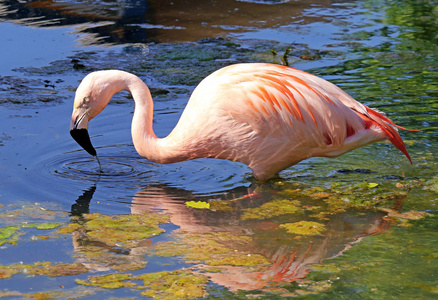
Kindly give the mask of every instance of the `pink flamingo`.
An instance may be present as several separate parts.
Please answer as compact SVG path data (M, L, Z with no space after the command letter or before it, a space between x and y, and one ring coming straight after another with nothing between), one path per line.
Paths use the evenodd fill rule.
M159 163L170 163L199 158L217 158L245 163L251 168L255 178L264 181L271 178L280 171L310 157L335 157L362 146L385 139L389 140L411 160L404 144L396 129L397 125L382 114L358 102L342 90L330 82L305 72L289 67L263 63L248 63L228 66L216 71L204 79L195 89L178 123L171 133L165 138L157 138L152 129L153 111L153 101L148 87L135 75L120 70L110 70L93 72L85 77L76 91L70 129L71 136L91 155L96 156L96 152L91 143L88 133L88 122L102 111L115 93L125 89L132 94L135 104L131 130L133 143L137 152L148 160Z

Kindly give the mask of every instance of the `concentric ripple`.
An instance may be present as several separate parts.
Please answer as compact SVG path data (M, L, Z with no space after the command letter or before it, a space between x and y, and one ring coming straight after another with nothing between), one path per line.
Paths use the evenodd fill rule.
M244 179L248 174L248 167L227 161L210 159L201 159L171 164L160 164L151 162L139 156L130 144L122 145L118 144L98 148L98 156L100 163L93 157L81 150L69 151L53 156L46 154L41 159L39 165L44 167L37 171L51 181L67 180L71 183L81 181L106 183L105 186L132 188L145 185L164 184L203 194L208 194L230 189L234 187L250 183Z
M81 156L73 157L64 156L50 162L53 167L51 171L54 174L66 178L77 180L104 180L130 181L149 178L153 176L153 163L146 161L142 161L138 158L123 156L103 156L99 157L100 165L95 158L89 158L82 155Z
M138 172L135 167L131 164L129 160L124 161L119 157L106 157L99 159L101 165L97 164L97 160L86 160L69 162L65 163L64 168L69 172L64 174L70 176L74 175L91 176L111 177L122 176L124 177L135 176Z

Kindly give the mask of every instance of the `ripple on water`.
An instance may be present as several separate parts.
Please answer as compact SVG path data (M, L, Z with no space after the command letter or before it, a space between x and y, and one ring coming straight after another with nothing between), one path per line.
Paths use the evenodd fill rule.
M53 174L65 178L76 180L96 180L98 179L104 181L129 181L148 178L153 176L153 163L146 161L141 163L138 158L122 156L99 156L100 166L96 158L88 157L81 155L79 155L74 157L70 156L61 157L56 160L51 161Z
M67 184L71 183L76 186L78 182L99 182L99 185L125 187L129 189L149 185L164 184L203 194L207 194L230 189L237 186L246 185L250 183L247 179L250 170L245 166L228 161L209 159L201 159L165 165L151 162L139 156L130 145L113 145L99 148L99 154L100 167L97 159L87 154L81 150L69 151L55 156L45 157L44 168L38 172L44 172L43 176L50 176L49 180L68 180Z

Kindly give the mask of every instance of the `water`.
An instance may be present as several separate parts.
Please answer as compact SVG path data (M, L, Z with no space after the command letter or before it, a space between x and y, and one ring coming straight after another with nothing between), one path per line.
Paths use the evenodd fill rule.
M291 296L307 298L435 298L437 292L436 249L437 203L437 48L436 5L431 1L337 1L227 1L150 1L102 1L85 4L81 1L0 1L0 30L3 41L0 46L0 249L0 296L17 298L46 297L58 298L137 297L179 298L177 286L186 286L185 295L232 299L254 295L271 299ZM111 68L123 69L139 75L151 88L155 102L154 129L159 137L166 136L175 125L196 83L214 70L231 63L254 61L280 61L270 53L274 48L281 56L289 45L292 49L288 60L293 66L316 74L335 83L365 104L383 111L399 125L421 131L401 133L414 163L410 165L406 158L388 143L370 145L335 159L312 158L284 171L277 180L262 185L256 184L247 166L226 161L203 159L162 166L140 158L133 148L130 133L133 102L127 93L117 95L103 113L90 123L90 133L102 166L101 173L97 161L80 149L68 133L74 91L82 78L92 70ZM114 280L92 278L108 274L130 274ZM160 273L164 279L140 277ZM296 233L298 224L305 228L305 234ZM312 235L312 227L321 231Z

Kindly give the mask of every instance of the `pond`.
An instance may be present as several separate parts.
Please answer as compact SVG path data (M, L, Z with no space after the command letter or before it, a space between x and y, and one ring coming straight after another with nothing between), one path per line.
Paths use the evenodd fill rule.
M0 118L0 298L64 299L127 298L187 299L203 297L210 299L282 299L287 297L317 299L436 299L438 292L438 7L433 0L293 1L284 0L160 1L0 1ZM154 100L154 129L158 137L165 137L176 124L196 84L214 70L238 62L268 62L280 64L285 58L291 66L317 75L336 84L362 103L384 112L397 124L416 131L400 131L414 164L389 143L375 143L333 159L311 158L281 172L278 177L262 185L255 180L247 166L223 160L201 159L161 166L138 156L132 144L130 129L134 104L129 93L118 93L104 111L90 123L90 134L104 171L100 172L96 161L70 138L69 128L74 92L82 78L91 71L103 69L120 69L136 74L150 87Z

